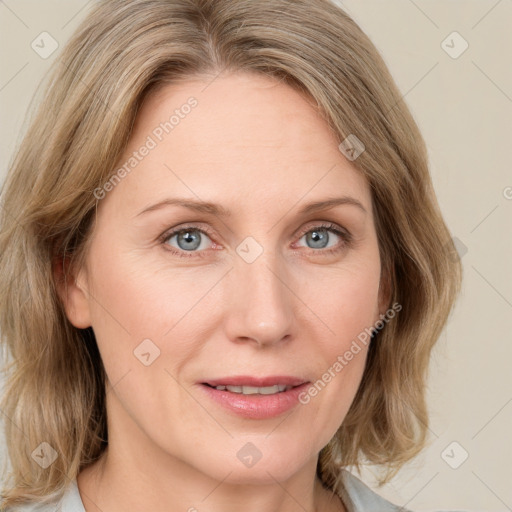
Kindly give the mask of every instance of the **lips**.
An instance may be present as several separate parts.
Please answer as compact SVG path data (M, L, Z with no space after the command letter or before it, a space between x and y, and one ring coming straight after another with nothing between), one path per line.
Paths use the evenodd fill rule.
M201 383L212 387L223 386L243 386L259 388L264 387L277 386L281 385L295 387L303 384L308 381L300 377L290 376L269 376L265 377L247 376L231 376L208 380Z
M208 380L204 382L198 382L200 393L208 399L217 404L226 411L237 416L253 420L262 420L276 417L299 405L299 396L310 386L310 382L298 377L284 376L258 377L240 376ZM285 390L271 389L274 387L284 386Z

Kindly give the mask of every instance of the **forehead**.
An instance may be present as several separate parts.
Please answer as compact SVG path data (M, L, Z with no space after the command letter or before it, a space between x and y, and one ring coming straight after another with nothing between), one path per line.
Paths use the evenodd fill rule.
M119 167L127 164L134 154L145 146L151 147L116 188L109 199L133 208L167 193L219 202L244 199L244 205L252 201L261 205L280 203L295 203L307 195L309 199L337 193L356 196L369 211L371 202L369 189L363 176L343 155L338 148L338 140L309 98L287 85L267 76L243 73L205 79L193 79L163 86L148 96L139 111L129 144L118 163Z
M147 98L138 116L133 136L144 136L183 107L192 96L197 102L197 106L181 118L164 142L172 143L187 142L187 147L205 151L244 151L255 147L276 154L278 149L292 149L301 156L308 156L325 149L326 143L336 144L336 138L313 105L313 100L278 80L254 73L233 73L224 77L219 77L206 81L194 80L161 87Z

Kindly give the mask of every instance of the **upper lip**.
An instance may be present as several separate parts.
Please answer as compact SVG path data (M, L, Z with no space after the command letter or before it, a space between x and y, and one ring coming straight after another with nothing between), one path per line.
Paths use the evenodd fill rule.
M297 386L307 382L305 379L292 376L269 376L265 377L247 376L240 375L242 376L234 376L222 377L217 379L213 379L202 382L203 384L207 384L213 387L220 386L241 386L264 387L272 386L280 384L290 386Z

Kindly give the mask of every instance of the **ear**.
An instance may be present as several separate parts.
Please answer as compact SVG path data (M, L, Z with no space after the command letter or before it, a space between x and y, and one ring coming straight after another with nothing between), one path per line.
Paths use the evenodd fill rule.
M91 326L88 292L81 283L86 283L85 275L85 271L81 271L75 274L71 266L67 264L67 260L57 256L53 261L52 269L54 275L57 292L62 303L67 317L71 324L78 328L84 329Z

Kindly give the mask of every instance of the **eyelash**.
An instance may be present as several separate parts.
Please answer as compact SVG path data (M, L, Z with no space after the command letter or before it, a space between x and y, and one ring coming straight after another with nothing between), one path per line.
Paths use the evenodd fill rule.
M310 249L314 252L324 255L330 255L338 252L351 245L353 238L351 234L347 231L342 229L335 224L328 222L316 225L302 232L299 237L300 239L306 234L312 231L323 229L333 232L343 240L340 245L329 249L320 250ZM212 234L209 229L201 229L196 226L190 225L166 232L159 237L159 242L164 245L166 250L179 257L185 258L196 257L206 257L205 251L189 251L188 253L185 251L180 251L170 247L166 242L175 235L179 234L188 230L194 230L211 237Z

